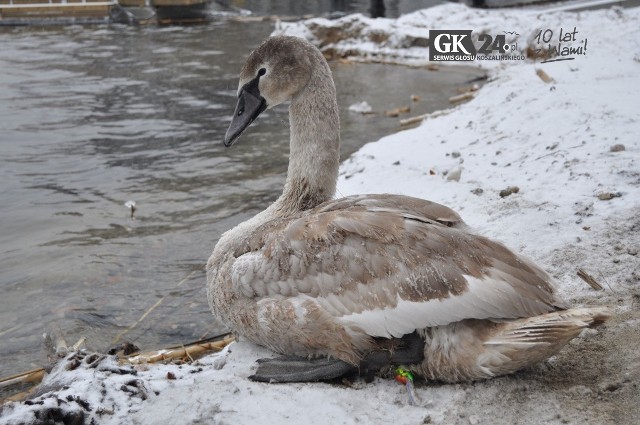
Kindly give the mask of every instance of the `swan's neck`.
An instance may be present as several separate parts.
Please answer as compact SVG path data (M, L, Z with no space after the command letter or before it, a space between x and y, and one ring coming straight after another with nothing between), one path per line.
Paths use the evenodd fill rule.
M339 117L335 88L329 67L324 60L318 60L307 86L292 100L289 111L290 123L290 157L287 177L282 195L267 209L225 233L216 245L212 259L225 252L233 251L232 247L237 247L261 225L274 219L294 216L305 210L312 208L333 197L335 192L339 165L340 136Z
M312 208L327 200L332 199L335 193L339 164L340 134L340 123L335 88L329 67L324 62L317 64L306 88L292 99L289 111L290 131L290 156L287 177L282 195L274 205L277 215L282 217Z

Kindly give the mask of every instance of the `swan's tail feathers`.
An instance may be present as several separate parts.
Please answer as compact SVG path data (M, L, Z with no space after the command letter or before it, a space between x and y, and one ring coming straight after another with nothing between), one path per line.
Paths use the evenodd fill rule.
M495 329L491 336L482 343L486 350L478 357L478 366L494 376L513 372L526 366L540 362L555 354L572 339L579 335L583 329L597 327L610 318L609 310L605 308L576 308L549 313L533 317L502 322Z
M590 315L591 319L591 323L589 324L589 328L593 328L601 325L611 318L611 313L609 309L601 307L602 308L594 308L572 309L575 311L581 311L585 310L585 314Z
M487 345L506 344L513 343L518 344L547 343L552 344L560 339L568 341L576 336L585 328L592 328L600 325L610 318L610 314L606 308L578 308L554 312L532 317L504 322L499 332L483 343Z

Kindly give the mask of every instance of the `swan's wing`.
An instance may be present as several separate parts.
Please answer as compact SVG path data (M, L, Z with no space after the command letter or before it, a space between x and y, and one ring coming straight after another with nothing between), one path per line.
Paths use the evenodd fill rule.
M366 194L364 195L355 195L336 200L332 200L325 203L312 210L312 213L333 211L349 209L356 207L365 207L368 211L381 212L389 212L402 215L408 218L413 217L423 220L426 219L435 221L448 227L466 227L465 223L457 213L448 207L434 202L417 198L402 195L390 194Z
M256 299L294 297L301 301L312 300L344 326L361 329L371 336L398 337L426 327L441 325L469 318L512 318L532 316L555 310L562 303L556 298L550 277L531 262L517 256L500 244L455 228L448 227L428 217L420 217L415 211L404 214L356 204L340 209L329 203L296 218L268 223L260 228L236 256L231 275L234 288L245 296Z

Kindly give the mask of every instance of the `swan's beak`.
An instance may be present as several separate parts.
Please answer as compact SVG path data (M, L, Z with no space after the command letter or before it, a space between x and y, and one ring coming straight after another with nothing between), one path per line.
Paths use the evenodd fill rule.
M260 94L258 86L258 79L256 78L242 88L238 97L238 101L235 110L231 123L224 137L224 145L229 148L242 133L267 107L266 100Z

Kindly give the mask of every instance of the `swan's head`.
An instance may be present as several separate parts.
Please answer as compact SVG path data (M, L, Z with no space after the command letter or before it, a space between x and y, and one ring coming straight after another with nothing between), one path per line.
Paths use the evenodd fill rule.
M293 98L304 89L312 74L314 59L321 54L315 47L305 40L296 37L284 36L270 37L250 54L240 73L237 105L229 128L226 133L224 141L225 146L229 147L255 119L263 111Z

